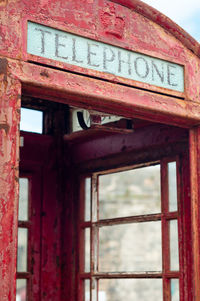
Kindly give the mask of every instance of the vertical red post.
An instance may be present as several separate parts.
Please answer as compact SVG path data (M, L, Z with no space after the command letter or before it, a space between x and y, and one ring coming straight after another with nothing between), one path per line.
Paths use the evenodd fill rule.
M20 110L20 105L21 83L9 76L7 59L0 59L0 301L12 301L16 300L15 292L16 272L17 235L17 222L18 200L18 168L19 146L19 132Z
M193 284L194 300L196 301L200 300L200 285L199 287L200 281L200 190L199 186L200 182L200 127L197 127L190 130L190 157L191 189L191 211L192 245L193 269Z

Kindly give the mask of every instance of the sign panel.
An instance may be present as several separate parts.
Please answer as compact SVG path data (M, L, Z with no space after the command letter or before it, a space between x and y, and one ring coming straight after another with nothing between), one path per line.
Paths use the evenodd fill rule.
M55 29L32 22L28 22L27 52L31 54L77 66L115 75L125 78L176 91L184 92L184 67L178 64L177 64L131 51L93 40Z

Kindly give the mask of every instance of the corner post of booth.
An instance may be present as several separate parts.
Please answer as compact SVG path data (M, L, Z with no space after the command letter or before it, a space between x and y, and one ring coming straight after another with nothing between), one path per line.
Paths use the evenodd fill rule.
M193 285L194 299L195 301L200 300L200 285L199 287L200 281L200 237L199 233L200 227L200 189L199 185L200 181L200 126L190 129L190 171L191 177L190 175L191 187L191 214L192 246L193 268Z
M18 183L19 149L19 132L21 88L21 84L17 79L13 78L9 71L8 62L6 58L0 58L0 301L13 301L17 298L15 294L16 288L16 273L17 239L17 225L18 203Z

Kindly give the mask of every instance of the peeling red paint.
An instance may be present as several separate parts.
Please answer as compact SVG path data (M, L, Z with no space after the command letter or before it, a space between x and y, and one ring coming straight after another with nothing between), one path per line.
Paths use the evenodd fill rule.
M17 224L19 156L19 127L21 94L25 94L72 105L97 110L130 118L143 118L152 122L157 122L189 129L200 125L200 46L196 41L170 20L159 12L138 0L69 0L37 0L33 1L21 0L0 0L0 7L0 111L0 280L0 301L15 301ZM28 20L78 35L183 65L185 69L185 92L181 93L112 75L67 64L27 54L27 20ZM68 209L67 204L62 204L67 218L63 219L65 229L63 233L70 237L69 242L64 241L60 244L61 226L57 219L61 214L62 209L56 197L56 173L52 166L57 164L51 156L55 155L55 149L50 152L53 143L50 138L46 138L45 147L40 147L40 155L33 153L40 143L40 138L30 137L34 140L29 142L31 146L28 150L39 164L46 164L46 152L50 162L45 174L47 179L42 214L43 225L42 266L41 296L37 297L39 284L35 278L33 284L34 300L67 300L73 301L77 300L77 294L75 290L76 268L74 263L76 250L75 222L71 215L71 211L76 217L77 205L71 202ZM194 277L194 300L199 301L198 284L200 277L199 257L200 243L195 227L198 227L199 217L195 215L199 200L198 191L199 171L197 167L199 160L199 131L192 128L190 141L191 169L196 176L191 175L191 181L197 189L192 192L192 213L194 269L191 273ZM129 142L127 135L125 139L119 145L120 137L113 140L116 144L102 149L104 138L99 139L100 147L94 146L92 141L80 145L74 149L71 159L75 162L87 161L88 156L93 160L101 158L101 155L113 155L116 151L118 145L123 151L128 149L130 141L132 147L132 136ZM73 200L72 188L76 189L75 181L76 173L71 169L65 176L69 178L73 174L74 180L68 179L68 188ZM34 254L33 266L38 266L40 261L39 255ZM40 241L40 234L35 232L35 239ZM38 215L35 223L39 222L42 216ZM142 137L145 142L145 130L138 140ZM67 296L62 296L61 292L68 292ZM61 252L63 261L58 261ZM70 280L65 288L65 279ZM52 202L52 194L56 203ZM61 281L62 276L66 278Z

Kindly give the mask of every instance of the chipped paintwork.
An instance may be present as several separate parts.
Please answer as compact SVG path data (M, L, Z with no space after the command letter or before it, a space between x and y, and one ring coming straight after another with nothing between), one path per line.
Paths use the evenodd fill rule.
M16 241L17 239L16 216L18 200L18 170L19 130L18 132L19 116L20 100L18 96L22 87L19 82L10 78L6 72L6 68L0 68L5 80L1 81L0 96L1 101L0 120L0 171L1 169L0 178L0 259L1 257L0 278L4 280L0 282L0 298L2 301L15 300L15 286L13 282L15 278L16 270Z
M200 50L199 44L183 30L162 14L138 0L44 0L1 0L0 6L0 161L0 301L15 301L17 223L19 144L20 101L22 92L28 95L41 97L51 100L110 113L131 118L142 118L152 121L189 128L197 127L200 123ZM183 65L185 70L185 93L173 92L166 89L104 73L28 54L26 49L28 20L54 28L119 47ZM53 220L45 216L45 211L43 217L49 219L49 224L54 232L54 238L48 236L48 226L44 230L44 253L47 246L51 247L51 256L45 255L43 261L43 277L42 300L75 300L75 295L69 288L70 296L58 298L59 294L56 290L60 275L53 275L55 265L59 268L58 258L59 246L54 245L54 240L60 233L55 223L56 213L52 211L55 215ZM196 187L192 196L192 226L193 230L192 243L194 247L194 281L193 288L195 301L199 301L198 282L200 278L199 255L195 255L200 250L199 233L194 230L199 228L199 216L195 216L195 211L199 206L199 195ZM191 149L191 170L198 175L198 179L191 175L191 182L197 187L199 182L199 171L197 167L199 163L199 134L198 130L192 130L190 145ZM63 274L69 278L75 266L71 263L68 271L66 265ZM67 242L62 251L64 257L68 257ZM71 232L72 224L65 222L67 231ZM70 220L71 211L67 208L67 216ZM51 289L47 286L51 281ZM52 269L48 269L48 262ZM46 197L46 206L49 197Z
M197 90L191 88L199 79L199 61L197 58L199 54L199 44L169 19L147 5L135 0L122 0L116 1L100 0L80 2L74 1L41 1L37 0L30 6L28 1L23 0L18 2L9 0L6 7L4 6L0 7L1 26L0 27L0 37L2 41L0 44L0 54L14 58L25 60L30 60L54 66L71 71L79 72L97 77L102 77L109 80L164 93L172 93L165 89L159 89L150 85L138 83L137 81L126 80L116 76L104 74L64 63L54 61L27 54L26 50L27 28L27 20L31 20L54 28L66 31L89 38L121 47L148 55L184 65L185 67L185 75L188 79L185 81L186 87L186 91L185 95L172 94L183 97L199 103L199 94Z

